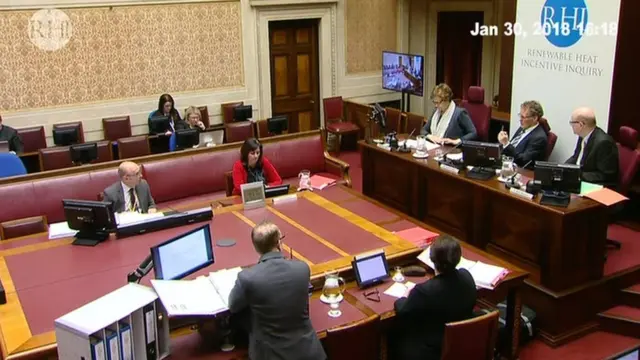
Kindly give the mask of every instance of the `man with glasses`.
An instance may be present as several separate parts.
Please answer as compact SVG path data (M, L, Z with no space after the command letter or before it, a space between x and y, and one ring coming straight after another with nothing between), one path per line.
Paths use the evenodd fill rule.
M565 162L569 164L577 164L582 166L582 179L585 181L602 185L609 187L616 187L618 183L619 163L617 145L611 136L597 126L595 113L591 108L582 107L575 110L571 116L570 124L574 133L579 136L574 154Z
M151 194L149 184L141 177L141 168L138 164L128 161L121 163L118 169L119 181L111 185L104 190L104 200L112 202L113 209L115 213L127 212L156 213L155 202Z
M545 160L548 140L547 134L539 122L543 115L543 107L536 101L525 101L520 108L520 126L515 133L513 138L509 139L508 133L502 130L498 135L498 140L502 146L502 154L513 158L517 165L522 167L526 165L528 168L533 169L536 161L541 161Z
M457 145L466 140L475 140L477 137L477 131L466 110L462 107L458 107L453 100L453 93L450 87L446 84L442 83L435 86L431 94L432 101L435 106L435 111L421 130L421 134L426 136L428 140L436 144Z

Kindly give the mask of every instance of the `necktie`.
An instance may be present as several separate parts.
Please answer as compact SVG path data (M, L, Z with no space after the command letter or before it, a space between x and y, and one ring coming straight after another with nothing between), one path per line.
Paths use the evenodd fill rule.
M581 149L578 157L576 163L578 165L582 165L583 155L584 157L584 152L586 144L586 141L583 139L581 142Z
M129 189L130 202L131 206L130 207L130 211L136 211L137 206L135 197L134 188L130 188L132 189Z
M524 134L525 133L523 129L522 131L521 128L519 132L510 142L510 144L515 147L517 147L517 146Z

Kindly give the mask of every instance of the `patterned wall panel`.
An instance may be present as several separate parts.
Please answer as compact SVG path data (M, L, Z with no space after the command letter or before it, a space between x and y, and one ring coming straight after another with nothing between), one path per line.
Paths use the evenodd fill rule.
M346 0L346 67L347 73L360 73L381 70L382 50L396 50L397 40L397 16L398 0Z
M0 11L0 111L68 105L147 96L166 92L191 91L244 85L240 2L234 1L205 3L64 9L72 23L72 37L64 48L51 52L41 50L31 43L28 33L28 22L35 11Z

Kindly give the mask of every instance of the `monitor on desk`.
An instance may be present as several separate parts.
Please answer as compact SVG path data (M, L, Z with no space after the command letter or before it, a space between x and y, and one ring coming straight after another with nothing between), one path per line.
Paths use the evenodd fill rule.
M72 162L77 165L86 164L98 159L98 150L97 143L88 143L72 145L69 150Z
M357 283L360 288L364 288L373 285L382 281L389 277L389 271L386 256L383 250L380 250L375 252L364 254L354 257L352 264L356 278Z
M187 129L183 130L179 130L175 132L176 138L176 149L187 149L192 148L199 145L200 139L199 133L197 129Z
M278 115L267 119L267 126L268 132L272 134L279 135L288 130L288 115Z
M78 144L80 136L78 127L61 127L59 128L53 128L53 138L55 146L68 146L74 144Z
M252 105L241 105L234 107L233 115L234 121L244 121L248 120L252 118Z
M155 116L150 118L149 123L149 132L152 134L164 134L170 127L170 121L169 116Z
M154 270L156 279L171 280L178 280L214 263L214 258L211 237L210 224L206 224L155 246L151 247L151 254L153 261Z
M464 141L462 144L462 149L464 165L473 167L471 170L467 171L467 177L482 180L487 180L495 176L495 172L494 168L501 163L501 151L500 144L496 143L492 143L471 141Z
M544 205L567 207L570 201L570 193L574 193L579 194L581 187L581 166L573 164L564 164L540 161L536 161L534 171L534 178L533 183L543 190L543 194L540 202Z
M62 200L66 220L70 229L77 230L76 239L73 243L75 245L94 246L108 238L110 232L116 228L116 221L111 202L67 199Z
M290 185L291 184L282 184L284 185L269 186L265 186L265 198L267 198L285 195L289 193Z

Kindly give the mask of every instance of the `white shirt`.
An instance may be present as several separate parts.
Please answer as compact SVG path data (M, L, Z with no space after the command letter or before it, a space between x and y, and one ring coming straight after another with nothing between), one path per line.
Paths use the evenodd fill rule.
M449 125L456 106L454 102L451 101L446 111L445 111L440 118L440 111L438 108L432 116L430 130L432 135L436 136L441 138L445 136L445 133ZM440 119L438 123L438 118Z
M513 146L513 147L517 147L520 142L530 134L533 130L539 126L539 124L536 124L536 125L523 130L523 131L522 135L518 138L517 139L514 137L509 144Z
M131 187L128 186L122 182L121 183L124 194L125 207L124 212L131 211L132 206L130 196L130 191ZM132 211L136 211L140 208L140 204L136 193L134 189L134 195L136 207L137 208Z
M581 145L581 149L577 159L576 162L577 165L581 165L582 158L584 154L584 150L585 150L587 144L590 137L593 132L593 130L587 134L582 140Z

